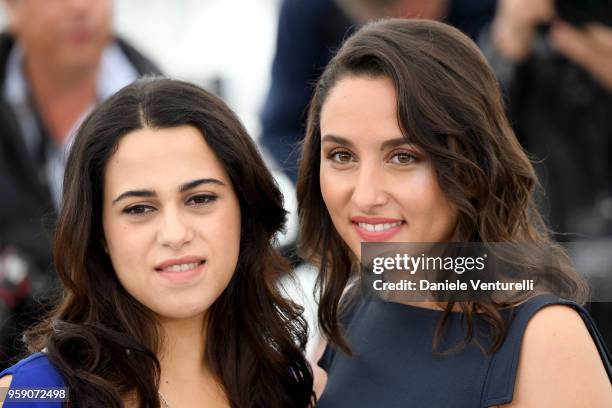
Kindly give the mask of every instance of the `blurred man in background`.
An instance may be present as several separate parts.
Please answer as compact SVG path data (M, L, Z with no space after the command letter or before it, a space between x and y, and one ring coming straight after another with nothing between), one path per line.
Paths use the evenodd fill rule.
M0 369L20 350L19 336L24 326L41 313L41 302L49 298L54 284L51 255L50 238L60 198L65 154L73 134L89 111L99 102L143 74L159 72L155 66L127 43L114 37L112 30L112 0L2 0L8 20L8 32L0 35L0 198L0 314Z
M297 145L304 133L305 114L314 84L325 66L346 37L357 27L371 20L383 17L413 17L442 20L461 29L476 40L481 29L492 20L495 10L496 0L307 0L283 0L279 17L276 52L273 63L271 83L262 114L262 134L260 142L276 163L295 183L297 175Z
M612 0L600 0L587 2L575 0L501 0L491 29L482 34L481 45L495 70L507 97L509 114L518 139L536 161L536 169L544 188L546 197L541 200L551 228L559 241L573 241L569 246L578 271L591 279L594 300L612 300L612 27ZM593 302L591 312L608 343L612 347L612 303Z

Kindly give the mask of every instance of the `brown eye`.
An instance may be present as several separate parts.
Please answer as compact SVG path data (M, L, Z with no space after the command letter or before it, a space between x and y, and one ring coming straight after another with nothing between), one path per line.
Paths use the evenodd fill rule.
M416 161L417 159L414 155L408 152L398 152L394 154L393 155L390 161L394 164L405 165L410 164Z
M187 201L187 204L196 206L205 205L213 202L218 198L214 195L208 194L200 194L192 197Z
M135 205L128 207L123 210L123 213L130 215L143 215L152 211L154 211L154 208L150 206L144 205L142 205L138 204L140 205Z
M335 151L330 154L329 158L339 163L347 163L351 161L352 157L351 153L350 153L346 151Z

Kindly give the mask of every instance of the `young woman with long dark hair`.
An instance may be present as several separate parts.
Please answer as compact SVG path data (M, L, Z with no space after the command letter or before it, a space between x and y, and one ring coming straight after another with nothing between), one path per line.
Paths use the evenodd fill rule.
M552 241L534 201L534 189L539 185L532 165L516 139L506 117L497 81L476 45L458 30L438 22L419 20L387 20L366 25L347 40L323 72L311 102L297 186L303 255L319 267L319 325L328 344L319 362L325 386L317 407L449 407L534 406L595 407L612 406L610 356L583 306L588 291L563 249ZM361 247L362 242L448 243L459 242L523 244L555 260L554 276L569 300L550 294L526 293L507 302L469 301L390 302L364 295L359 290ZM533 274L552 271L529 252L516 252L513 261L518 265L530 265Z
M298 307L281 296L275 283L289 268L273 247L274 235L283 227L285 216L280 192L239 120L220 99L189 83L165 79L145 79L128 86L99 106L82 125L73 143L65 171L63 202L54 242L55 265L65 291L59 304L47 319L27 333L26 340L33 354L4 372L1 382L14 388L68 386L71 407L306 407L311 405L312 375L303 353L308 331ZM21 403L6 402L4 407L25 406Z

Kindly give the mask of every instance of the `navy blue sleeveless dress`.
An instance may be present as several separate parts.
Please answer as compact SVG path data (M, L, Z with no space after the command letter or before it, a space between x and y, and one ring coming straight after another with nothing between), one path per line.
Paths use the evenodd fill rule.
M596 345L609 376L612 380L611 359L602 338L587 312L581 307L571 302L549 295L542 295L533 298L515 308L514 312L503 311L502 316L510 323L503 345L495 354L488 356L475 344L469 344L465 348L452 350L453 346L460 345L465 336L465 329L461 322L461 313L451 313L445 331L445 336L438 351L448 353L441 355L432 352L432 341L439 319L444 312L372 299L362 300L356 304L345 323L346 334L354 354L352 358L328 346L318 364L329 374L327 383L316 408L389 408L422 407L467 408L488 407L512 402L522 337L529 319L539 310L547 305L560 304L570 305L580 313ZM489 328L478 318L474 318L475 329L484 336ZM485 337L479 336L482 344L486 347Z

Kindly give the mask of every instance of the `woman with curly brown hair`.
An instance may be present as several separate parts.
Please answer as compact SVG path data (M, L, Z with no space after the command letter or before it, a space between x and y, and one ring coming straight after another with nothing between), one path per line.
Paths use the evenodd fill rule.
M297 186L303 255L319 267L319 324L328 345L319 363L320 385L327 381L317 407L444 407L539 406L596 407L612 406L610 357L583 306L588 291L564 252L551 238L534 203L533 193L538 184L533 167L517 141L506 118L497 81L476 45L459 31L442 23L420 20L386 20L367 25L347 40L322 74L311 103ZM566 300L552 294L525 293L506 302L490 302L477 299L458 301L385 301L359 293L363 242L438 243L469 242L485 244L502 243L523 244L555 259L555 280L563 285ZM513 262L518 265L529 264L532 273L543 275L551 270L530 253L515 252Z
M311 405L312 374L303 354L308 330L297 306L280 296L275 283L289 268L273 247L273 239L286 220L280 193L254 145L237 118L220 99L193 85L168 79L145 79L128 86L96 108L81 127L72 146L65 173L63 201L55 238L54 259L64 289L61 302L46 320L27 333L27 342L33 354L2 373L2 385L14 388L69 387L69 407L306 407ZM25 406L17 397L6 401L4 407Z

